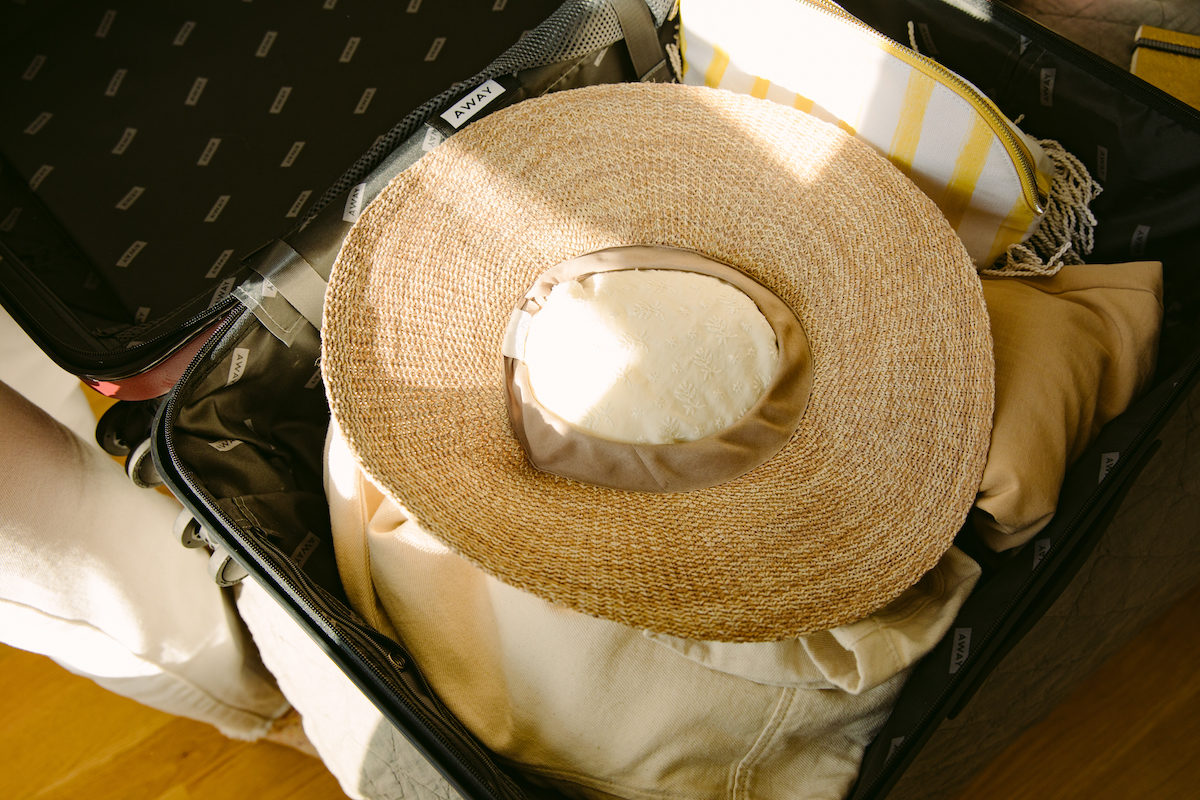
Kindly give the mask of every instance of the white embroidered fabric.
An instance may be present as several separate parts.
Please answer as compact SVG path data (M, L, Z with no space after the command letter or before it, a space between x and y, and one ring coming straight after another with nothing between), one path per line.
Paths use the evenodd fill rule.
M779 356L775 333L753 300L738 289L710 276L675 270L626 270L594 274L555 286L540 311L531 317L523 354L533 392L542 405L565 420L597 436L628 443L661 444L699 439L724 429L745 415L762 395L776 371Z

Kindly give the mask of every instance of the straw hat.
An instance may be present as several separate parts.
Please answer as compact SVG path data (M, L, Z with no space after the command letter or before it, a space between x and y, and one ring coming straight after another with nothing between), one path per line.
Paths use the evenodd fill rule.
M515 104L463 129L391 182L352 228L333 270L325 305L322 364L332 413L365 472L427 531L487 572L556 604L632 626L682 637L724 641L775 641L838 626L875 611L913 584L946 552L975 498L988 447L993 399L992 345L979 280L963 246L934 204L881 156L844 132L788 107L723 91L677 85L623 84L571 90ZM779 360L759 399L736 420L691 442L624 442L540 406L521 361L530 321L559 285L631 269L700 274L752 299L774 334ZM577 358L590 359L589 345L580 342Z

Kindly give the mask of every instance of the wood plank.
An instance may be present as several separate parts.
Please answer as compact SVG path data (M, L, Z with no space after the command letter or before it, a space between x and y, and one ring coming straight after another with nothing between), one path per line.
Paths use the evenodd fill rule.
M1190 593L1079 684L1075 691L1036 725L1025 732L971 782L961 794L962 800L1007 800L1026 797L1044 800L1126 800L1130 798L1200 797L1200 646L1200 589Z
M248 743L228 739L211 726L159 712L100 688L91 681L69 673L46 658L0 645L0 797L38 800L222 800L245 797L264 800L345 800L338 784L319 761L294 750L267 742Z

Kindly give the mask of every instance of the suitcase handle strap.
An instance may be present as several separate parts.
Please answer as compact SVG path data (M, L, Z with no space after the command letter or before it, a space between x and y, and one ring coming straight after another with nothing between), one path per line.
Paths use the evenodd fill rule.
M638 81L671 81L671 74L666 55L658 35L658 28L648 6L644 0L608 0L616 14Z

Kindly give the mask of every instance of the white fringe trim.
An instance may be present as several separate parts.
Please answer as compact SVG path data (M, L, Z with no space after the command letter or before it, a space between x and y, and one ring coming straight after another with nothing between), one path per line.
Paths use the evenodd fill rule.
M1005 254L990 267L980 270L981 274L997 276L1050 276L1056 274L1065 264L1083 264L1083 256L1090 254L1094 246L1094 231L1097 221L1089 206L1102 190L1081 162L1054 140L1039 140L1040 144L1055 166L1055 174L1044 214L1033 234L1024 242L1010 245Z
M683 78L683 67L681 55L679 47L672 43L667 43L665 48L669 61L671 67L674 73L676 81L682 82Z

